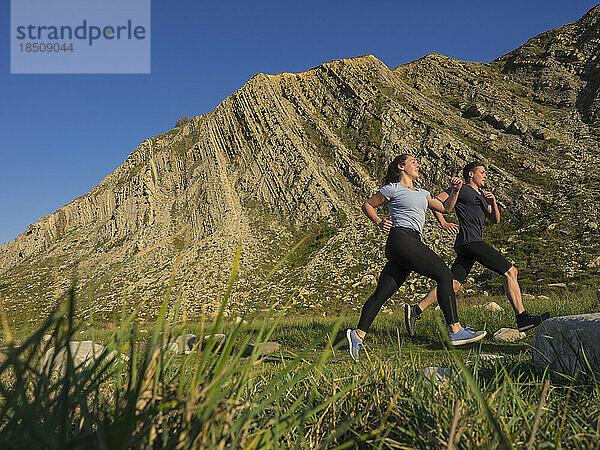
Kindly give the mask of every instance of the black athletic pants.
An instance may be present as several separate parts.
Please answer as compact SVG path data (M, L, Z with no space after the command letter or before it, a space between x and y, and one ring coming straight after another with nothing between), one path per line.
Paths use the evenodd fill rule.
M499 274L505 274L513 265L498 251L483 241L476 241L456 247L457 256L451 268L455 279L462 284L464 284L471 269L476 261Z
M385 254L388 261L382 271L375 291L368 299L362 309L362 313L359 321L358 328L366 332L375 318L385 301L391 297L407 278L412 270L429 278L433 279L437 282L438 302L443 312L447 324L458 323L458 319L455 295L453 288L453 274L447 266L435 252L421 242L419 233L411 229L400 227L393 227L390 231L386 243Z

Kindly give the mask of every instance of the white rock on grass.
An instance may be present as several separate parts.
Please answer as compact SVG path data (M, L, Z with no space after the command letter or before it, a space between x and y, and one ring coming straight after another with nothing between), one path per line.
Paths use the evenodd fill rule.
M183 353L188 354L191 352L199 341L199 339L196 335L192 334L187 334L183 336L179 336L176 340L176 342L181 349L183 349Z
M509 328L501 328L493 334L493 341L508 342L514 342L522 339L526 337L526 334L515 329Z
M437 387L438 386L454 379L461 383L465 382L462 373L457 373L450 368L432 367L427 367L423 369L423 377L427 380L434 383Z
M546 320L536 329L533 357L534 362L549 367L558 372L573 376L579 371L589 372L588 362L593 372L600 375L600 313L556 317Z
M483 353L481 354L474 354L469 356L466 360L467 363L473 363L478 360L481 362L491 363L500 362L505 362L510 361L510 358L504 355L488 354Z
M197 336L193 334L187 334L185 335L179 336L173 341L167 342L162 345L160 349L170 352L178 354L188 354L192 352L199 340Z
M590 268L600 267L600 256L597 257L589 262L587 266Z
M482 309L486 311L493 312L502 312L504 311L502 307L496 303L494 302L488 302L481 306Z
M216 341L225 339L226 335L221 333L217 333L213 335ZM213 336L211 335L205 335L204 338L204 340L208 340Z
M177 342L166 342L162 347L162 349L172 353L177 353L175 354L181 353L179 349L180 348Z
M375 276L371 274L368 274L364 276L361 281L361 284L366 285L376 286L377 284L377 280Z
M92 341L70 341L69 345L74 367L75 369L86 366L92 363L104 352L106 347L102 345L92 343ZM67 357L67 349L63 348L54 356L55 352L55 348L53 347L47 350L41 362L41 369L47 372L60 371L62 375L65 373ZM117 351L112 351L106 355L105 361L109 361L117 357ZM121 354L121 360L129 360L127 355Z

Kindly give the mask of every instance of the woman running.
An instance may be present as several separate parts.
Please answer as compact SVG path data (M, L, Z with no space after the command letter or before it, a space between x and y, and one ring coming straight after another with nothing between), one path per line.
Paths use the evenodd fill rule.
M363 204L362 210L379 228L389 232L385 249L387 262L382 271L375 291L364 304L357 329L347 329L350 355L356 362L364 338L384 302L391 297L413 271L435 280L437 284L438 300L448 326L450 342L455 346L478 341L486 335L486 331L476 331L468 327L462 327L458 319L452 273L438 255L421 242L422 233L427 208L444 213L452 211L463 182L459 177L450 178L450 194L444 202L432 197L427 190L414 187L413 183L419 176L420 165L412 155L403 154L396 157L389 165L383 187ZM391 220L380 218L374 209L388 203Z

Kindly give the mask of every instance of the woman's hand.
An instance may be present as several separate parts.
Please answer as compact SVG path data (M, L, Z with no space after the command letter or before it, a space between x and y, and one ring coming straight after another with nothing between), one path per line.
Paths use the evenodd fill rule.
M451 188L448 192L441 192L436 198L428 197L428 207L435 211L446 214L451 212L455 205L458 197L458 194L462 186L462 180L458 177L449 177L449 181ZM441 219L439 223L442 223Z
M453 190L458 191L461 189L462 185L463 184L461 179L458 177L450 177L449 182L450 180L450 185Z
M389 232L392 226L392 222L387 218L383 219L376 225L379 227L379 228L387 232Z

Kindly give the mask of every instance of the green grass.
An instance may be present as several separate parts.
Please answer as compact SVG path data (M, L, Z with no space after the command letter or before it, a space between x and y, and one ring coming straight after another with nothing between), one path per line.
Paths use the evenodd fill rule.
M300 244L293 253L289 255L287 259L289 268L292 269L305 265L313 254L324 246L330 238L334 236L339 231L336 226L324 219L314 222L298 233L296 237L301 238ZM341 215L339 220L344 220Z
M390 314L387 308L376 318L358 364L352 363L346 351L345 328L355 326L359 315L344 313L337 317L285 317L285 311L245 316L247 323L228 322L222 314L233 289L240 250L220 311L214 320L184 321L177 298L170 297L179 261L175 261L172 279L156 322L138 324L135 313L122 316L112 328L99 329L85 322L76 322L74 295L38 330L21 334L19 344L10 338L11 330L4 321L3 336L6 346L0 359L0 447L97 448L238 448L303 447L316 448L437 448L452 445L461 448L525 448L530 440L535 448L594 448L600 444L600 389L594 376L577 379L559 376L532 364L530 350L533 332L522 342L511 344L497 343L488 338L475 346L455 349L446 347L440 312L428 309L417 323L416 337L410 338L404 331L401 307ZM514 316L505 297L460 295L458 299L461 322L492 332L503 326L514 327ZM68 364L63 376L47 376L40 369L40 356L49 348L65 348L66 342L85 338L106 344L107 351L91 366L78 368ZM534 314L548 309L553 316L598 311L594 291L573 293L556 293L547 300L524 301ZM172 337L190 331L200 336L224 332L228 336L220 347L213 341L204 342L202 350L183 357L154 350ZM422 377L424 367L441 366L462 373L437 387ZM280 352L262 358L257 350L248 357L243 354L248 343L258 344L274 340L281 344ZM468 357L480 352L509 355L510 361L499 364L465 364ZM486 301L497 301L505 310L500 314L485 313L477 306ZM130 360L110 359L108 351L124 352ZM50 343L43 344L42 335L51 334Z

